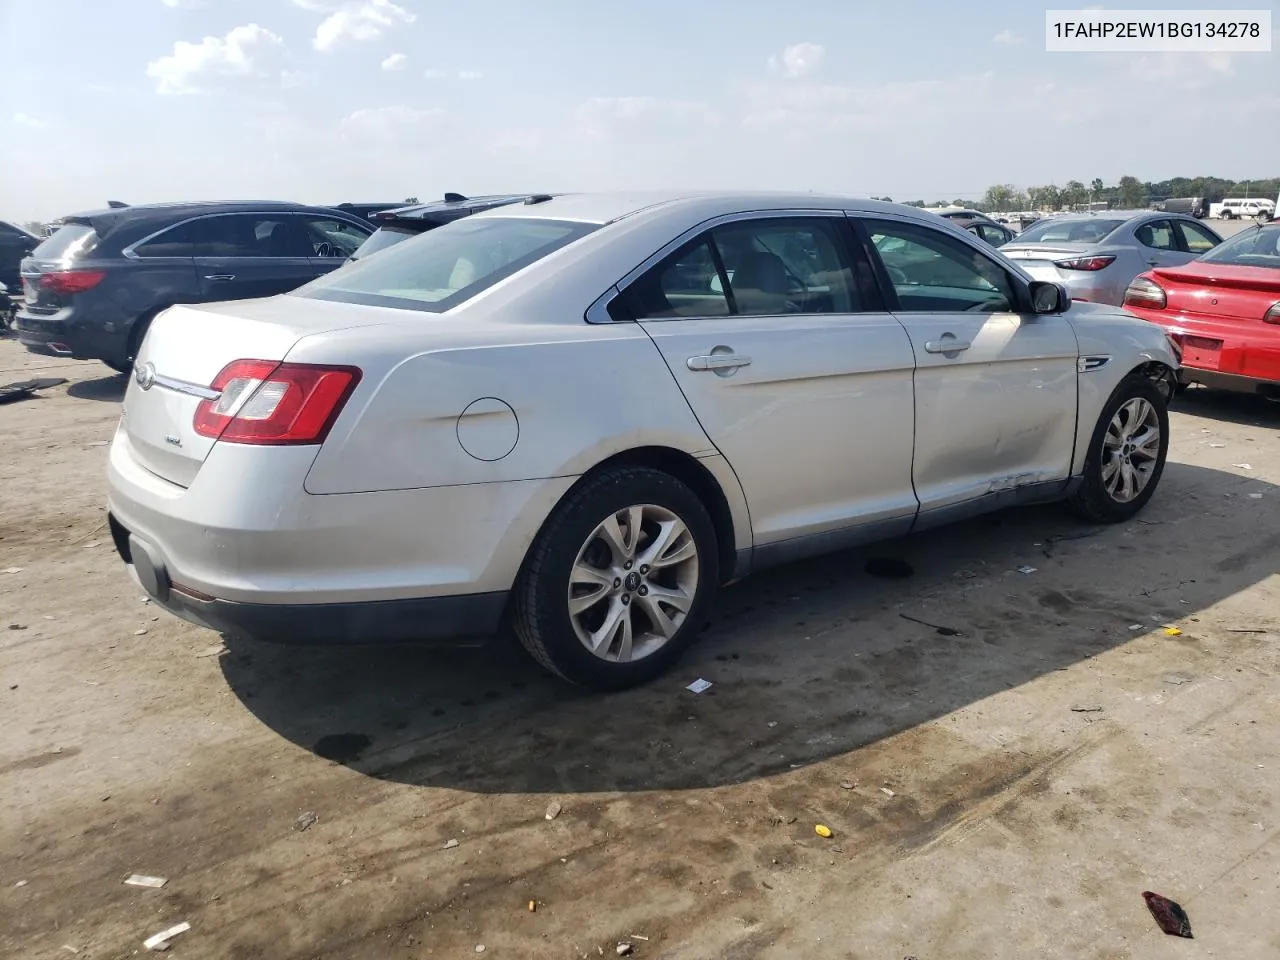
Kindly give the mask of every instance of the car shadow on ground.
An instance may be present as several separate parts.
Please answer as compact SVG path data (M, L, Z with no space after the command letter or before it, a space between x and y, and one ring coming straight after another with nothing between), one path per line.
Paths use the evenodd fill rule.
M1221 391L1192 386L1176 398L1172 408L1175 411L1241 425L1280 428L1280 403L1258 395Z
M118 403L122 401L128 384L128 377L123 374L113 374L90 379L77 381L67 388L67 395L76 399Z
M1139 520L1112 527L1083 526L1055 506L1018 509L868 548L763 571L723 591L709 627L672 673L641 689L605 696L574 690L544 674L511 643L451 654L412 648L312 649L230 641L220 663L229 686L256 718L290 741L368 775L399 782L484 793L614 791L702 788L759 778L843 754L1106 651L1250 587L1273 570L1280 534L1258 511L1274 510L1279 489L1251 478L1171 462L1160 491ZM699 696L684 687L699 676L714 683ZM1176 576L1166 561L1170 554L1179 556Z

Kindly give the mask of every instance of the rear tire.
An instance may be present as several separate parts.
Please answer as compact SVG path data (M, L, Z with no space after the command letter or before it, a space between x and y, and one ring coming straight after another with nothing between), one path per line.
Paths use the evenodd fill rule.
M1158 384L1139 374L1132 374L1117 387L1103 409L1090 441L1082 483L1069 501L1070 508L1083 519L1097 523L1118 523L1131 519L1148 503L1159 483L1166 462L1169 439L1168 398Z
M644 683L668 670L698 633L719 583L718 548L714 526L706 507L691 489L671 475L646 467L615 467L590 478L558 505L535 541L513 592L511 616L515 633L532 656L548 670L574 684L600 690L618 690Z

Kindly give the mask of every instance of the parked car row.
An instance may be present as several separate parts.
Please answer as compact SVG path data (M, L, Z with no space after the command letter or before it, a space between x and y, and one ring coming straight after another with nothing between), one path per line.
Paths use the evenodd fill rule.
M642 682L668 669L702 627L719 585L772 565L1025 502L1064 500L1093 522L1130 519L1155 493L1165 461L1177 356L1162 330L1113 306L1073 302L1062 285L1039 281L981 239L914 207L811 195L607 195L534 196L481 211L347 264L286 295L237 302L180 304L158 314L141 344L109 458L109 524L119 553L155 602L182 617L232 634L308 644L480 638L506 624L544 667L576 683L609 690Z

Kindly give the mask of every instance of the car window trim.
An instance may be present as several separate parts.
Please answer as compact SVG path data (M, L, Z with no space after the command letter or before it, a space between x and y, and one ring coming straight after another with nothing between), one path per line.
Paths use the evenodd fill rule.
M728 224L767 219L792 219L821 218L835 221L840 250L854 267L855 251L846 229L839 226L840 221L848 222L849 213L843 209L823 208L789 208L743 211L738 211L709 218L687 229L646 258L600 295L587 309L583 319L590 324L640 322L629 316L619 320L609 309L640 279L671 256L682 251L700 239L710 240L711 231ZM716 243L709 243L728 300L732 304L727 278ZM652 318L653 322L707 319L725 320L724 316ZM862 310L857 313L819 314L804 314L804 316L856 316L874 311ZM880 312L888 310L881 297ZM857 286L856 269L852 278ZM742 315L730 312L729 317ZM798 316L793 313L778 316Z
M1024 315L1034 313L1030 306L1030 284L1035 281L1015 264L1000 255L992 256L997 250L966 231L958 231L959 236L951 232L939 230L932 225L892 213L870 212L852 213L848 215L850 221L861 234L864 247L871 259L872 267L877 280L881 287L881 295L888 311L895 314L915 315L915 312L903 309L882 258L872 242L866 222L874 220L895 222L928 230L934 230L944 236L958 240L991 261L1009 276L1016 300L1013 305L1018 313ZM943 311L960 313L964 311Z
M373 224L362 224L358 219L339 212L320 214L295 210L281 211L260 210L256 211L241 211L203 212L164 226L129 244L120 253L124 257L135 261L177 259L189 259L183 257L144 257L137 254L135 249L166 232L184 225L217 217L230 216L280 217L284 216L295 217L315 216L347 223L348 225L363 228ZM235 256L233 257L205 257L205 259L248 261L314 259L292 257L284 258ZM364 235L366 239L374 232L371 228ZM198 259L193 246L193 254L190 259Z

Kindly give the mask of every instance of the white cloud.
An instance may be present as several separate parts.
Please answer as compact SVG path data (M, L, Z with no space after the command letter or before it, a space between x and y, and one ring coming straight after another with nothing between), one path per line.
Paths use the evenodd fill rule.
M334 9L332 4L321 0L291 0L293 5L304 10L328 12Z
M201 91L203 83L212 78L241 77L264 77L274 73L285 44L280 36L253 23L231 29L223 38L208 36L198 43L175 41L173 53L148 63L146 74L157 82L157 91L162 94L183 94Z
M205 6L206 0L161 0L166 7L173 8L182 8L193 9Z
M40 129L48 126L45 122L21 112L13 114L13 123L18 126L21 126L33 129Z
M1010 45L1017 44L1024 42L1024 38L1010 29L1005 29L996 34L992 39L993 43Z
M446 71L438 68L430 68L425 70L423 76L427 79L439 79L446 76Z
M384 59L381 64L381 70L390 72L398 71L404 68L407 63L408 59L407 55L400 53L393 53Z
M344 41L369 41L379 38L387 28L402 24L408 24L416 21L416 16L389 0L357 0L345 4L322 22L317 29L313 42L314 48L322 52L328 52Z
M477 80L483 78L483 72L478 70L463 70L458 73L458 79L465 81Z
M781 55L770 56L768 63L770 69L788 79L796 79L812 72L820 66L825 57L826 51L822 45L807 42L786 46Z
M675 136L679 136L679 129L712 127L720 118L710 106L702 102L659 98L651 96L622 96L618 97L593 97L580 104L573 113L581 135L594 140L607 139L620 132L632 134L642 128L652 131L655 126L663 126Z

